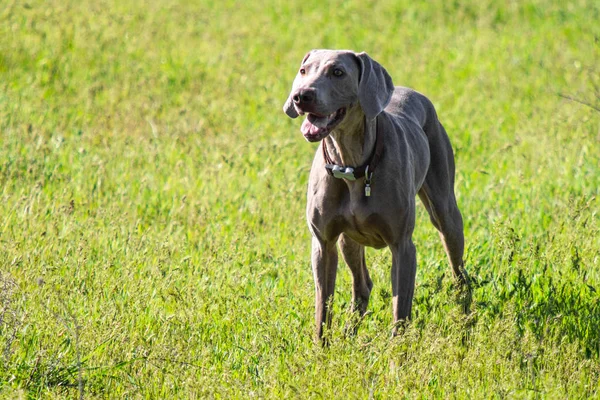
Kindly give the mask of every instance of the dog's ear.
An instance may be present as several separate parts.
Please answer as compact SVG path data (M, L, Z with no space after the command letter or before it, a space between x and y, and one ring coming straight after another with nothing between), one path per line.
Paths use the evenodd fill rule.
M290 94L283 107L283 111L291 118L296 118L298 117L298 113L295 108L293 103L292 94L294 91L293 87L290 93ZM301 63L301 67L304 64L309 57L313 51L309 51L304 57Z
M307 61L310 56L315 50L310 50L310 51L306 53L301 63L301 66Z
M361 107L367 118L371 119L374 118L383 111L390 101L394 91L394 87L392 79L385 69L364 52L356 54L361 69L358 88L358 97Z
M292 95L290 94L283 107L283 111L291 118L297 118L298 116L299 115L294 106L292 98Z

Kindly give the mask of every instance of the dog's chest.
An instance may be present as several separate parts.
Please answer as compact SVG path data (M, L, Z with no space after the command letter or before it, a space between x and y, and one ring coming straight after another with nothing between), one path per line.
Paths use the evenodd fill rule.
M343 233L362 245L377 248L382 248L394 243L399 232L401 220L398 216L402 214L402 202L396 192L378 182L374 182L371 196L365 196L365 182L362 180L349 183L338 179L329 181L326 185L321 184L310 186L307 207L307 216L309 224L314 233L326 240L337 240L338 236Z
M341 221L341 228L342 232L357 242L363 245L377 248L381 248L386 246L390 239L390 234L392 230L386 217L383 213L376 211L378 207L373 207L368 201L374 202L372 199L365 199L361 202L353 202L348 204L343 210L338 220Z

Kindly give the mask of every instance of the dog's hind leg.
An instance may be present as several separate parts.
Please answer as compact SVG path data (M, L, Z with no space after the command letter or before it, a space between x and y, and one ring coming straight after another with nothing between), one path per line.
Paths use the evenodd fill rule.
M429 214L431 221L438 231L445 249L455 277L460 285L468 288L468 278L464 270L464 263L463 259L464 245L463 218L457 204L454 191L454 180L455 172L454 155L447 135L441 123L436 119L425 128L429 143L431 156L429 168L424 182L418 194Z
M461 214L457 206L453 194L451 199L441 200L433 200L428 185L424 184L422 188L418 193L429 214L432 223L438 231L452 269L455 277L460 284L466 284L468 283L464 268L463 253L464 255L464 244L463 223Z
M352 302L352 311L358 311L361 317L365 314L368 304L371 291L373 284L368 272L365 259L365 251L364 247L342 233L339 240L338 244L344 260L349 267L351 271L353 279Z

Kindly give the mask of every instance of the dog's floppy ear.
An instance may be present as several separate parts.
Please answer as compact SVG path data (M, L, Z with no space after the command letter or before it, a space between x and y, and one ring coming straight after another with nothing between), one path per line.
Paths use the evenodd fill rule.
M358 97L361 107L367 118L371 119L374 118L383 111L390 101L394 91L394 87L392 79L385 69L364 52L355 53L361 68L358 90Z
M291 118L297 118L299 114L298 113L294 107L291 94L290 94L283 107L284 112Z
M298 117L298 113L295 108L293 102L292 96L294 91L293 87L290 93L290 94L283 107L284 112L291 118L296 118ZM309 57L313 51L309 51L304 57L301 63L301 67L304 64Z

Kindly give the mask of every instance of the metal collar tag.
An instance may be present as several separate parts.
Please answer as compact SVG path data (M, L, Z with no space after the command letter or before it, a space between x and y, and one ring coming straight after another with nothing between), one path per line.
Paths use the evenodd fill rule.
M354 175L354 169L350 167L344 167L333 164L326 164L325 167L330 170L332 171L334 177L340 179L345 179L351 181L357 180L356 179Z

